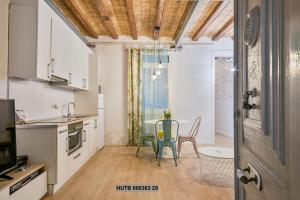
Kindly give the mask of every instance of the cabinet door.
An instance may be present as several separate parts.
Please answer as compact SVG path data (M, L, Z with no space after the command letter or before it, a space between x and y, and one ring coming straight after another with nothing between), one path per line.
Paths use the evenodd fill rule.
M0 199L7 200L8 200L10 195L9 190L9 188L7 188L0 191Z
M34 179L12 194L9 199L12 200L38 200L40 199L46 194L47 190L47 172L44 172L38 176ZM9 200L7 199L2 199L5 200Z
M91 130L90 133L90 137L91 139L89 145L89 153L92 154L96 151L97 139L96 135L98 126L97 121L98 121L97 118L96 118L92 120Z
M98 150L104 147L104 131L105 133L104 126L104 109L99 109L98 127L97 134L99 138L99 144L97 148Z
M82 82L81 83L82 77L81 69L82 67L82 54L83 44L84 44L78 36L74 33L73 32L71 39L72 37L72 42L70 51L70 55L71 53L73 58L72 61L72 63L69 70L72 75L72 79L69 83L72 87L77 88L81 88Z
M62 127L61 126L58 130L57 137L57 183L59 183L66 179L68 175L68 127L66 126Z
M82 137L82 154L83 160L86 160L88 158L89 154L89 141L91 140L90 135L90 121L88 120L89 121L85 121L83 122L84 126L83 124Z
M47 5L45 1L38 1L38 21L37 36L38 34L37 41L37 78L44 80L49 80L50 78L50 60L51 38L51 27L53 12L49 6Z
M89 68L89 55L91 52L91 50L84 44L83 48L82 46L81 57L81 75L82 73L81 80L81 88L87 90L88 90Z
M72 59L74 59L70 53L70 52L72 45L71 31L69 28L59 16L54 16L52 19L52 31L51 62L51 74L67 80L69 80L69 67L71 67L72 63Z

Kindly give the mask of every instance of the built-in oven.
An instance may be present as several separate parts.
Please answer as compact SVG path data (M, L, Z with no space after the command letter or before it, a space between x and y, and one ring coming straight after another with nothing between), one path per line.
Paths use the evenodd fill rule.
M83 122L77 122L79 123L75 123L68 125L68 155L70 155L77 150L82 147L82 136Z

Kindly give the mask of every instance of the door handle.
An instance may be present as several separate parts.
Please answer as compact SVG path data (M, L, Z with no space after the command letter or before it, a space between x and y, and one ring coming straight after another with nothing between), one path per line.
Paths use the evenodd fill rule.
M256 174L254 177L247 178L249 177L244 173L246 168L242 170L240 169L237 170L237 178L244 184L248 184L249 182L253 182L257 183L257 178Z
M256 97L257 95L257 89L255 88L251 89L253 90L247 91L245 92L243 96L243 106L242 104L243 109L248 110L254 109L256 108L256 104L249 104L249 98L252 97Z
M251 182L253 182L257 188L258 190L262 190L262 181L261 177L251 164L247 164L249 165L245 168L241 170L242 169L237 169L236 174L237 178L245 185Z

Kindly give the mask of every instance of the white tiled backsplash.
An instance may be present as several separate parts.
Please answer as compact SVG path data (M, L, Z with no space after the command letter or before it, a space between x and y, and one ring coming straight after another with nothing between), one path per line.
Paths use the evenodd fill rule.
M74 101L74 93L73 91L49 85L49 83L45 82L31 81L16 79L10 79L9 84L9 99L15 99L15 104L16 110L23 109L27 119L32 120L54 117L61 116L62 112L61 108L63 104L67 104ZM59 107L55 108L55 106L56 105Z

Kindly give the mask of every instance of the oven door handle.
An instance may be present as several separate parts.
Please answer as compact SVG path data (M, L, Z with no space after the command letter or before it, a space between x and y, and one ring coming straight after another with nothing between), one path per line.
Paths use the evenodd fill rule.
M80 131L78 130L72 133L69 133L68 136L71 137L69 136L74 136L80 133Z
M83 142L86 142L86 130L83 130L83 136L84 134Z
M66 137L66 153L70 152L69 151L69 137Z

